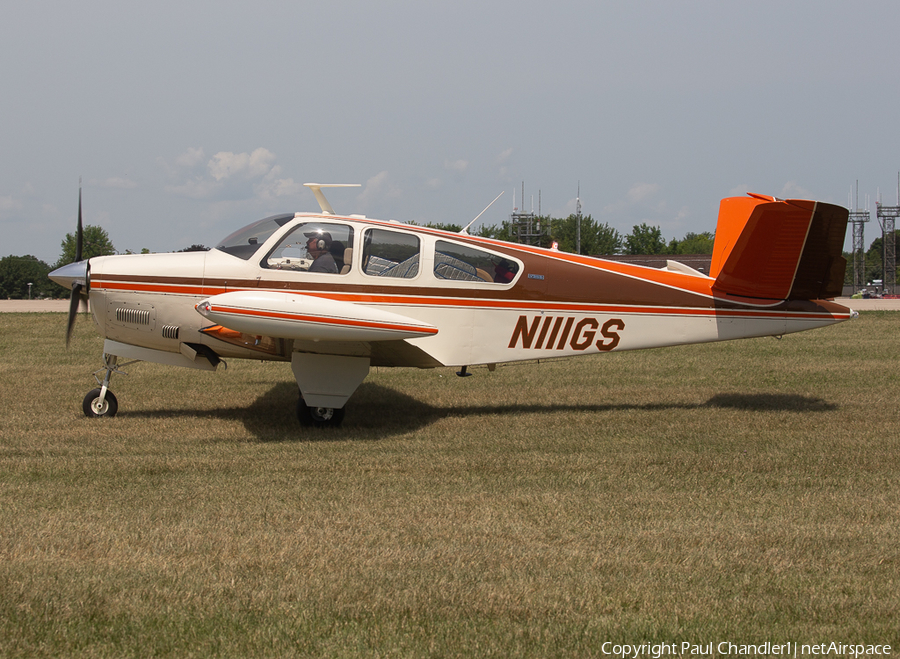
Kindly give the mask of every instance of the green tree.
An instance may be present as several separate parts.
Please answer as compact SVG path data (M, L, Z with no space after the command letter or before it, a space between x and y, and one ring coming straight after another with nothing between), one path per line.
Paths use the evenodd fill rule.
M884 238L880 236L871 243L869 248L866 253L865 279L867 283L884 278ZM895 256L896 254L896 246L900 241L896 239L900 231L899 230L894 233L895 247ZM852 258L848 258L848 270L852 272Z
M483 225L476 230L473 235L497 240L510 241L510 224L508 221L504 221L499 225Z
M434 223L430 222L424 225L427 227L450 232L454 233L458 233L462 230L463 226L458 224L446 223Z
M669 244L666 250L668 254L678 255L691 254L713 254L714 234L710 232L705 232L698 234L690 232L680 241L673 239Z
M31 255L17 256L11 255L0 259L0 299L28 299L30 295L34 299L59 295L62 289L47 277L51 266ZM32 284L30 292L28 283Z
M593 219L591 215L581 216L581 254L590 255L609 255L618 253L622 247L622 238L618 231L605 223L602 224ZM577 251L578 215L572 214L566 218L552 219L553 237L558 241L560 250L573 253Z
M666 252L667 246L662 236L661 230L658 226L652 227L642 222L640 225L634 225L633 232L624 238L625 253L632 255L645 255L662 254Z
M82 259L88 259L96 256L113 255L116 251L106 231L98 226L86 225L83 232L83 240ZM76 235L68 233L61 244L62 253L55 267L60 267L75 262L76 248Z

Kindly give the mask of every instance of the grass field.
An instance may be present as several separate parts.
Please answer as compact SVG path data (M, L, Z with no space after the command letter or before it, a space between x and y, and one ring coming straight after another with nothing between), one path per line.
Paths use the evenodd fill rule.
M900 313L868 312L852 323L785 337L499 367L460 379L450 370L375 369L350 402L343 429L317 432L299 427L295 417L296 388L288 365L232 362L226 372L209 373L137 363L112 380L120 411L115 419L86 419L80 400L93 385L103 343L90 323L79 319L70 351L65 351L63 314L0 314L0 505L0 653L3 657L406 656L604 656L604 643L892 643L900 653Z

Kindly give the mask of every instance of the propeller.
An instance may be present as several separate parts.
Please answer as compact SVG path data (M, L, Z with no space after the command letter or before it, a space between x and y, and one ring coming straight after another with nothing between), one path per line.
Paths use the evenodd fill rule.
M78 310L81 295L84 284L76 280L72 285L68 317L66 336L66 345L68 349L71 336ZM82 190L79 186L78 216L77 225L76 240L75 263L82 261L83 241L82 202Z

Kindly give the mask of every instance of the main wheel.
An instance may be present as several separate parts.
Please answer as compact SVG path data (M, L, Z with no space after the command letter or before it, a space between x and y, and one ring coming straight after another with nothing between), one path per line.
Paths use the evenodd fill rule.
M111 391L107 390L102 404L100 399L101 389L96 387L86 395L83 401L83 410L85 415L89 417L114 417L117 412L118 406L116 397Z
M340 426L344 418L345 409L341 408L313 407L307 406L305 401L301 395L297 405L297 414L299 422L304 426L323 427L336 427Z

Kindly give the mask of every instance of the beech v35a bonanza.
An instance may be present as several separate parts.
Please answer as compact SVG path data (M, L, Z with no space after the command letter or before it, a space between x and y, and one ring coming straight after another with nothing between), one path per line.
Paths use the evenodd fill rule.
M208 252L107 256L81 260L81 198L79 194L77 262L55 270L50 277L72 290L67 337L71 332L80 297L88 295L93 319L104 337L104 366L94 374L99 385L84 398L83 409L87 416L114 416L119 406L108 384L125 359L213 370L230 358L289 361L300 391L297 416L305 425L339 425L345 405L373 365L414 367L467 366L787 334L840 322L855 316L853 311L830 300L841 293L846 262L841 254L849 211L830 204L753 195L721 201L709 276L674 261L657 269L479 237L352 215L337 216L322 192L323 184L310 184L322 211L271 216L238 230Z

